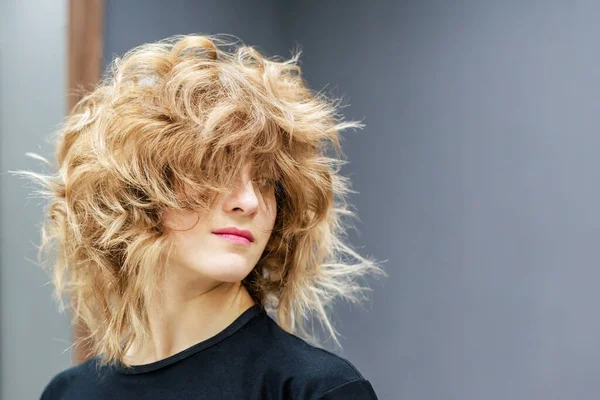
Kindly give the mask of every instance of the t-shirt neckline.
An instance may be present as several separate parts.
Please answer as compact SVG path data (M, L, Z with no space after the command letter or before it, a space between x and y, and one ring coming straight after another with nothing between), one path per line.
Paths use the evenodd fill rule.
M195 344L181 351L166 358L146 364L134 365L128 369L119 362L115 363L115 369L119 372L125 374L139 374L155 370L176 362L198 352L216 344L222 341L237 331L254 317L264 311L260 304L254 304L237 317L233 322L224 329L215 335L205 340Z

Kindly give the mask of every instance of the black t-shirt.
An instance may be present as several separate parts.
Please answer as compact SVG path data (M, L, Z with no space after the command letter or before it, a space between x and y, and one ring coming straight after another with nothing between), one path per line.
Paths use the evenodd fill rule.
M41 395L41 400L145 399L211 399L265 399L377 400L376 395L369 381L347 360L326 350L315 347L282 329L264 310L260 305L256 304L245 311L232 323L216 335L167 358L128 369L119 364L98 368L97 357L65 370L53 377Z

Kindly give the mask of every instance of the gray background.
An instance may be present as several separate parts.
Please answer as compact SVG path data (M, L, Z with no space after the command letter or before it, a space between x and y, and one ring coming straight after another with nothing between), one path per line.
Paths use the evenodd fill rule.
M5 171L23 169L47 171L41 163L24 155L28 150L48 157L53 155L45 137L58 126L66 112L66 31L67 25L66 0L0 0L0 329L0 400L37 399L51 375L70 365L70 351L65 351L72 344L68 314L60 315L52 296L53 289L45 272L36 265L37 253L35 246L40 244L39 230L41 223L43 201L30 194L35 187Z
M365 130L344 132L344 147L350 163L344 170L359 193L350 197L361 219L349 239L363 253L384 260L389 279L371 282L374 291L365 309L339 304L336 322L344 348L343 352L371 382L381 399L597 399L600 387L598 301L597 236L600 230L599 150L600 80L597 15L600 10L598 2L378 1L108 1L106 17L105 62L138 44L180 33L231 33L271 54L287 55L297 43L305 50L301 61L308 81L316 91L324 87L347 99L346 117L365 121ZM1 381L1 399L36 398L51 376L68 366L69 321L56 313L44 275L24 258L32 256L41 209L37 202L25 202L27 190L17 178L0 175ZM39 146L64 113L64 1L1 1L0 117L2 169L42 168L22 154Z

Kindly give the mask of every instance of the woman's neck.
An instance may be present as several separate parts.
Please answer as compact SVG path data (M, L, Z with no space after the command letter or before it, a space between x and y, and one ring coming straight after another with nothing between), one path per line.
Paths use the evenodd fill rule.
M256 303L241 282L232 283L226 282L221 282L203 290L194 290L193 286L184 287L166 284L164 288L162 300L162 305L148 305L148 315L151 339L140 348L140 343L134 341L126 353L124 361L132 365L146 364L164 359L180 352L219 333L234 321L246 310Z

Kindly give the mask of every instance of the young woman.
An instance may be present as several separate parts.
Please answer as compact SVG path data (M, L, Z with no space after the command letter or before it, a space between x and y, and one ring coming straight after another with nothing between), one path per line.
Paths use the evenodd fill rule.
M354 216L345 197L350 190L349 181L338 173L343 162L338 132L361 124L341 120L336 102L307 88L297 63L300 53L285 61L265 57L253 48L227 40L226 36L178 36L134 49L113 62L99 85L78 103L57 135L55 172L47 175L26 171L17 171L42 184L48 200L39 255L57 243L52 276L61 308L65 306L62 296L68 293L75 320L84 323L89 333L75 344L87 343L95 356L54 376L43 392L41 399L377 399L370 382L347 360L323 348L307 326L316 319L339 346L328 312L336 297L358 303L369 289L358 282L365 274L386 275L379 265L355 252L342 241L345 232L342 217Z

